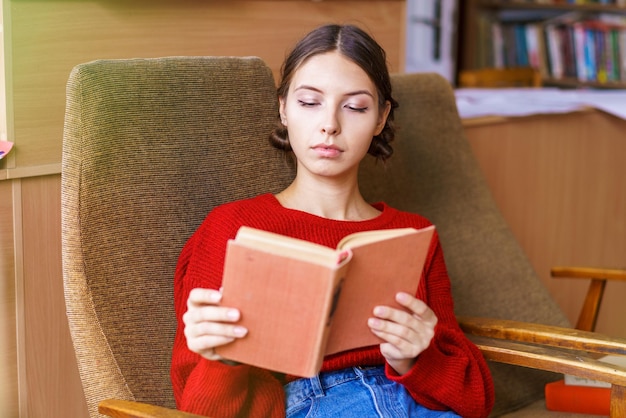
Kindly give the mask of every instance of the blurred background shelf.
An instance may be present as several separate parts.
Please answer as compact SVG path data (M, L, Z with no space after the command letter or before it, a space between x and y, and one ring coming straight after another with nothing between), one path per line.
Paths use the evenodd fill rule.
M459 26L459 48L458 61L459 71L486 68L520 67L529 66L540 70L544 85L572 88L626 88L626 2L622 0L601 2L597 1L571 2L557 1L504 1L468 0L461 3Z

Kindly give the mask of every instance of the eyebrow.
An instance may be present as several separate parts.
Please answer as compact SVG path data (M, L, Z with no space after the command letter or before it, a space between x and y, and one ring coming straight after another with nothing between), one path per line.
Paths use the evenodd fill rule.
M355 91L349 92L344 95L349 96L350 96L363 95L361 94L367 95L373 98L374 100L374 97L372 93L367 90L357 90ZM294 89L296 90L293 91L304 90L309 90L314 91L319 93L323 93L323 91L315 87L307 85L301 85Z

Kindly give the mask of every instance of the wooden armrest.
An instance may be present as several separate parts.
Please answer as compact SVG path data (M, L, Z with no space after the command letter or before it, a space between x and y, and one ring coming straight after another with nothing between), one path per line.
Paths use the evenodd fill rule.
M493 361L559 373L575 375L579 377L607 382L613 385L626 387L626 368L621 367L602 362L578 352L569 352L564 350L527 343L522 343L494 338L468 335L469 339L479 347L486 359Z
M498 319L461 316L457 318L461 327L466 333L478 336L488 337L542 345L602 354L626 355L626 338L610 337L597 333L561 327L507 320Z
M99 413L115 418L205 418L198 415L139 402L115 399L109 399L99 402Z
M551 268L551 276L557 278L576 278L591 279L614 280L626 280L626 269L613 269L601 268L560 266Z
M459 323L468 336L479 348L487 360L577 376L611 383L610 417L626 417L626 368L600 362L585 355L580 351L619 355L626 355L626 339L609 337L590 332L514 321L467 317L458 317ZM564 349L573 350L569 352Z

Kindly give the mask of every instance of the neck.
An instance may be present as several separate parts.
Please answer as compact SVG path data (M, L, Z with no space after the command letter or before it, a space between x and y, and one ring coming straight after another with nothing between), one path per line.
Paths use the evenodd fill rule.
M284 207L302 211L329 219L359 221L373 218L378 216L380 212L365 201L360 192L356 181L346 184L334 184L315 182L307 182L297 177L292 184L275 196Z

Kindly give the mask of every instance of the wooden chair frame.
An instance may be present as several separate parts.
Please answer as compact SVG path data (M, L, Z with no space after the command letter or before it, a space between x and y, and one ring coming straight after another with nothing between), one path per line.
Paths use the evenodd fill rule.
M591 331L595 330L598 315L605 289L608 280L621 281L626 281L626 270L582 267L555 267L551 269L551 277L558 278L591 279L584 303L578 318L576 328L580 330Z
M592 355L584 356L583 352L597 354L626 355L626 339L609 337L587 331L505 320L465 317L458 317L459 323L468 336L481 350L486 360L561 373L612 383L610 413L611 418L626 418L626 369L596 361ZM158 417L179 418L193 418L199 416L141 403L121 400L109 399L100 403L99 408L100 413L116 418L154 418Z

